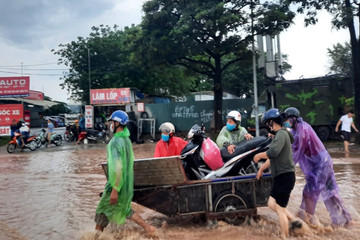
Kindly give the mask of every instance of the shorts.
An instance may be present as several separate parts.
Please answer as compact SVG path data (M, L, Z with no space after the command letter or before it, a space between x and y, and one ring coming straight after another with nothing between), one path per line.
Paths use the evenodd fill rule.
M346 131L341 131L341 135L342 135L344 141L346 141L350 142L351 137L351 133Z
M95 223L103 228L104 228L109 224L109 220L107 216L103 213L100 213L95 215ZM128 216L125 218L130 219L135 212L132 210L130 210L130 212Z
M293 172L288 172L279 175L274 178L274 180L273 187L271 191L270 196L274 198L277 204L284 208L287 206L290 196L290 194L295 184L295 173Z

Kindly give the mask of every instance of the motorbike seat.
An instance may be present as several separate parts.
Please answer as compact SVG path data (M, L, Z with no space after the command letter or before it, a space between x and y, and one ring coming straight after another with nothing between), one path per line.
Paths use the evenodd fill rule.
M244 140L238 143L233 144L236 145L234 153L231 154L228 152L226 147L222 147L220 150L223 161L226 162L232 158L238 155L255 148L259 146L263 146L267 145L271 142L271 138L268 138L264 136L258 136L260 137L255 137L249 140Z

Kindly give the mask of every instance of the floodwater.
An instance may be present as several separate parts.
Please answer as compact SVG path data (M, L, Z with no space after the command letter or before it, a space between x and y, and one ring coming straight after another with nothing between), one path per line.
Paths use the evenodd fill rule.
M106 179L99 164L106 161L106 144L93 144L76 146L66 143L59 147L41 148L34 152L27 151L8 154L5 147L0 148L0 240L47 239L55 240L66 239L95 239L93 234L94 224L93 219L100 192L102 192ZM138 205L134 204L134 208L144 219L158 227L158 239L187 239L191 240L212 239L280 239L280 232L276 214L266 207L258 208L259 221L240 226L235 226L219 221L218 226L214 228L210 228L202 221L180 222ZM317 207L316 214L324 227L320 228L309 228L305 235L291 238L294 239L360 239L360 221L358 212L360 212L360 193L359 189L360 179L360 146L356 145L351 146L351 153L347 155L342 153L341 143L333 143L328 146L329 151L333 158L337 181L340 188L340 194L355 221L355 225L345 228L331 229L330 220L324 205L321 201ZM128 220L122 227L110 225L99 239L147 239L142 229ZM304 179L301 171L297 167L297 181L290 200L289 209L292 213L296 213L300 204ZM155 143L146 143L139 145L134 144L135 158L152 157Z

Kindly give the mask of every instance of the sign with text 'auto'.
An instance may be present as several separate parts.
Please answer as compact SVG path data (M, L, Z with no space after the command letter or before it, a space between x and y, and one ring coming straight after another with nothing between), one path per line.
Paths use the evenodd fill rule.
M20 76L18 77L0 77L0 97L24 97L29 96L30 77Z
M114 104L119 104L130 103L130 88L120 88L116 89L91 89L90 93L91 97L90 99L92 105Z

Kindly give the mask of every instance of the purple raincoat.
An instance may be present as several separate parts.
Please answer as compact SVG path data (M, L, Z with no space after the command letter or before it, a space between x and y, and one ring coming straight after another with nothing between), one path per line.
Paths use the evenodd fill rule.
M341 198L339 194L339 189L335 179L332 160L325 147L311 126L300 118L296 124L296 129L291 129L294 136L294 142L292 146L293 150L293 157L295 164L299 163L299 165L306 178L306 184L303 190L303 198L300 208L304 210L309 214L314 215L317 201L318 201L320 194L330 215L333 224L340 225L344 225L350 222L351 216L344 206Z

